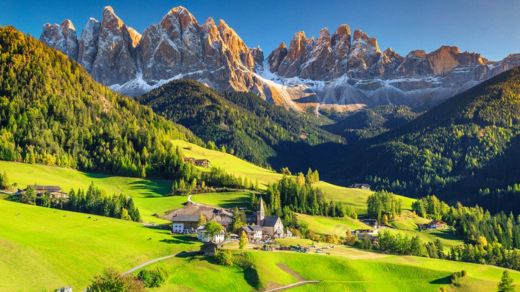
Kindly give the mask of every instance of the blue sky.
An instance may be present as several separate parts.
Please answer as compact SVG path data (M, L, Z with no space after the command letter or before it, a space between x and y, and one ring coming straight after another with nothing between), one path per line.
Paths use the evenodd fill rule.
M501 59L510 53L520 53L520 0L379 0L270 0L266 1L230 0L123 0L111 1L93 0L89 1L27 0L0 0L0 25L10 24L25 32L39 37L42 24L47 22L58 23L67 18L72 20L79 32L90 16L100 19L103 7L107 5L113 6L117 14L129 25L142 32L148 25L159 22L163 15L171 8L180 5L185 6L202 22L208 17L221 18L231 25L251 47L260 46L268 53L282 41L289 42L295 31L304 30L308 36L317 36L321 27L328 27L332 32L339 24L348 23L352 29L360 28L372 36L377 38L382 49L390 47L403 55L414 49L433 50L444 44L457 45L463 50L478 52L493 60Z

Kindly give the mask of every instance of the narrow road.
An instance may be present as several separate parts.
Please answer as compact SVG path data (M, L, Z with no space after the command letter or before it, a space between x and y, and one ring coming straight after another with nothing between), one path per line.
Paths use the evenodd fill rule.
M142 268L160 261L166 260L172 258L176 256L174 255L168 255L170 256L166 256L150 260L135 267L122 274L123 275L131 274L132 273Z
M272 289L266 290L263 292L269 292L280 291L292 288L309 284L315 284L320 282L321 281L311 280L307 280L305 281L300 281L295 283L280 287Z

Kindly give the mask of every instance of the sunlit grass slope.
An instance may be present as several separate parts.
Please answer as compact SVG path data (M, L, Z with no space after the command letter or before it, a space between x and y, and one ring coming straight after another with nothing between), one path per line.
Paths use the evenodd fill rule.
M10 183L17 183L20 189L32 184L53 185L60 186L66 193L72 188L76 190L79 188L86 189L92 183L104 191L109 195L122 193L133 197L136 205L140 211L144 221L161 221L151 215L156 213L161 214L166 211L182 207L182 203L186 201L186 197L174 196L166 196L169 192L171 182L164 180L154 180L135 178L115 176L83 172L71 169L34 164L28 164L4 161L0 161L0 172L6 172L8 176Z

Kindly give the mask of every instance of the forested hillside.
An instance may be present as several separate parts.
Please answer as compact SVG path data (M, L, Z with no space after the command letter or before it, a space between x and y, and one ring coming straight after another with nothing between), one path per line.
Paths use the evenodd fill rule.
M343 136L350 143L363 139L367 139L398 128L415 119L419 114L408 107L400 105L396 106L392 105L386 105L359 111L350 114L343 118L333 117L338 122L323 127L324 129L336 134Z
M480 203L493 210L509 210L520 211L519 187L513 185L519 182L520 160L519 136L520 130L520 67L502 74L453 98L399 129L350 147L341 156L337 155L330 159L332 165L334 176L342 178L344 182L355 182L364 181L372 183L376 188L391 190L402 194L414 196L432 194L440 195L444 199L454 201L461 200L467 203Z
M127 97L122 96L95 82L83 68L56 50L51 49L37 40L18 31L12 27L0 27L0 159L63 166L81 169L133 176L158 176L169 177L184 163L176 155L170 140L176 138L199 141L190 131L160 117L147 108Z
M246 93L229 93L221 94L195 81L173 81L139 98L140 102L151 107L154 111L174 121L187 127L200 137L207 142L213 141L219 146L225 146L228 152L256 163L266 165L270 157L276 156L279 144L283 142L301 143L311 145L330 141L341 142L341 138L318 128L307 115L300 115L287 110L281 107L267 103L254 94Z

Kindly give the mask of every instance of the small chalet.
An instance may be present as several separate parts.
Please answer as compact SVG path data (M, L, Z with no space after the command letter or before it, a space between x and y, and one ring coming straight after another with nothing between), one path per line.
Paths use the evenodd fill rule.
M32 189L37 197L41 197L41 196L46 194L50 196L51 198L56 199L66 199L68 198L68 194L62 191L61 187L57 186L47 185L32 185L27 187L27 188L23 190L18 190L17 194L15 195L20 195L25 193L30 188Z
M349 187L354 188L355 188L363 190L367 190L369 191L371 190L371 186L369 184L365 184L357 183L358 184L354 184Z
M172 217L172 232L181 234L185 233L189 234L193 233L197 229L199 220L199 216L195 215L180 215Z
M375 229L379 229L380 227L376 219L360 219L360 221L366 225L367 225Z
M445 222L438 220L432 220L430 223L419 225L419 229L426 230L438 230L445 229L447 228L447 224Z
M363 239L368 237L371 240L373 240L377 238L378 234L378 230L376 228L375 230L371 229L357 229L359 230L354 230L353 234L358 237L359 240L363 240Z
M223 243L225 239L225 233L226 232L222 231L218 234L212 237L208 235L204 226L199 226L196 231L197 233L197 237L201 242L208 243L213 242L211 243L219 244Z
M261 226L255 225L248 225L242 227L242 231L244 231L249 241L250 242L254 243L259 241L262 239L263 235L263 231Z
M210 163L209 160L205 159L197 159L190 157L185 157L184 160L184 162L188 163L201 167L208 168L210 167Z

